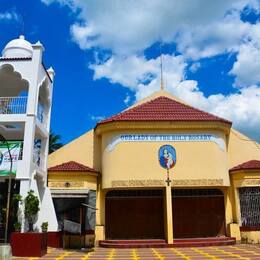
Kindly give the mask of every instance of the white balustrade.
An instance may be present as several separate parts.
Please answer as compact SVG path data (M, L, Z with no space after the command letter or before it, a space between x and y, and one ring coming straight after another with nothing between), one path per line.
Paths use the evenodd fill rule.
M26 114L27 102L27 97L0 97L0 114Z

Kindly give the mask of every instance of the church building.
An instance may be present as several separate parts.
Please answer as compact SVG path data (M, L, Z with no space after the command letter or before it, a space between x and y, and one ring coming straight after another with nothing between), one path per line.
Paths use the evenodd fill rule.
M82 224L86 232L94 233L96 242L103 246L113 246L113 241L158 239L168 244L177 243L179 239L198 238L222 238L231 245L235 240L256 243L260 241L260 145L236 130L232 128L232 122L193 107L163 90L161 90L120 113L99 122L94 128L50 155L48 161L48 184L54 201L58 222L62 222L65 218ZM81 205L88 205L84 209Z

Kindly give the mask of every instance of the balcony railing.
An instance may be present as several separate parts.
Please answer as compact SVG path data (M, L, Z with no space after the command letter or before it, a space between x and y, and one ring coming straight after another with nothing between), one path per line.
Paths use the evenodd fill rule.
M26 114L27 102L27 97L0 97L0 114Z

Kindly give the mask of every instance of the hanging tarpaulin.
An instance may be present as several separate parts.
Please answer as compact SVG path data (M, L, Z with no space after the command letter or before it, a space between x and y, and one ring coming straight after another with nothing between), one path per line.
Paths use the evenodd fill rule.
M21 142L19 141L8 141L8 145L4 142L0 142L0 176L6 176L10 174L14 174L15 176L17 169L17 160L18 162L21 146ZM12 158L12 172L10 172L10 167L11 163L9 154L8 150L8 146L9 146L10 151Z

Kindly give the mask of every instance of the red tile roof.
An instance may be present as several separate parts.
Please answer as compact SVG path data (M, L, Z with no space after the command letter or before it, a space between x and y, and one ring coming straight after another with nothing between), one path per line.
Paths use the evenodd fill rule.
M98 125L111 122L120 121L217 121L229 124L233 124L229 121L208 113L195 108L184 104L164 96L159 97L154 99L122 112L102 121L98 123Z
M258 160L252 160L248 161L244 163L238 165L230 169L230 172L241 170L254 170L259 169L260 171L260 161Z
M48 171L71 171L86 172L90 172L99 173L94 169L89 167L82 164L78 163L74 161L70 161L59 165L54 166L49 168Z

